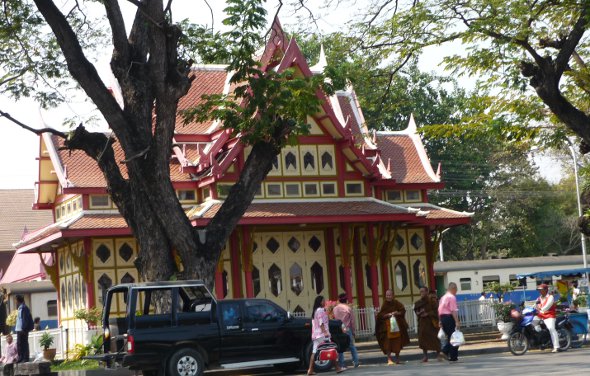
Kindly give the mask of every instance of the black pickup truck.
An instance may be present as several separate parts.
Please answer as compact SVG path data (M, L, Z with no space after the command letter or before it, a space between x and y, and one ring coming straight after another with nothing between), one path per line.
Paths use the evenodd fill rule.
M177 281L173 282L156 282L118 285L107 290L104 300L103 324L105 353L102 359L111 362L117 362L133 370L141 370L144 375L196 376L202 375L205 369L226 368L241 368L272 365L284 372L291 372L309 362L311 350L311 320L307 318L295 318L271 301L260 299L216 300L201 281ZM342 331L340 321L332 320L329 325L332 338L339 346L339 351L348 350L348 337ZM317 362L316 370L328 370L333 364Z

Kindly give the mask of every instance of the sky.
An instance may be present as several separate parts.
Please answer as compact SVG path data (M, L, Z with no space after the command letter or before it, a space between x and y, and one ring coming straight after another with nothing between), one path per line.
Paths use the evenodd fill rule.
M33 188L38 175L38 164L36 160L39 150L39 137L17 126L4 118L0 118L0 189ZM20 121L30 126L38 128L46 126L63 129L62 124L64 117L74 117L85 114L91 110L88 106L78 102L73 102L52 110L41 110L35 102L29 99L16 100L0 95L0 109L9 113ZM351 2L336 9L323 9L315 5L320 1L309 1L309 10L319 19L315 24L311 24L312 31L327 33L341 29L351 17L357 14L367 0ZM192 22L212 25L211 13L203 0L175 0L172 17L189 18ZM446 46L442 48L434 48L427 52L427 56L421 59L420 68L425 71L436 71L441 74L445 73L438 65L444 55L455 52ZM557 182L560 177L561 166L549 158L536 158L537 163L542 166L542 174L553 182ZM295 14L292 8L285 5L279 14L283 26L295 25L300 22L297 17L307 17L310 13L305 9L301 9ZM226 4L222 1L208 1L212 8L214 29L220 29L223 17L223 9ZM99 57L96 66L106 83L110 80L108 72L108 62L110 58L110 50L103 56ZM267 5L270 20L275 14L278 0L268 0ZM125 14L132 18L134 6L127 2L121 2Z

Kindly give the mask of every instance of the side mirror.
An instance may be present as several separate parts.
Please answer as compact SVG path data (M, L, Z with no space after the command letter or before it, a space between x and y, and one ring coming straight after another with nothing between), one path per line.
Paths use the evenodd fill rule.
M287 311L286 321L290 321L294 318L293 317L290 311Z

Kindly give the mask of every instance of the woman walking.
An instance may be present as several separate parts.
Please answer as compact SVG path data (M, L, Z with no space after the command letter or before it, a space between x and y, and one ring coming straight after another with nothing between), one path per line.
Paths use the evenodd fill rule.
M428 351L436 351L438 360L442 360L440 342L437 336L439 328L438 312L437 314L438 307L429 294L429 291L427 287L421 287L420 292L421 298L414 304L414 312L416 313L418 320L418 343L423 352L423 357L422 362L428 362Z
M385 299L380 310L377 315L376 332L377 339L380 347L383 352L387 357L388 365L400 364L399 355L402 348L409 344L408 325L405 319L406 310L403 304L395 299L392 290L386 290ZM394 317L399 327L399 334L393 333L390 328L391 317ZM393 352L395 355L395 361L390 357Z
M324 297L320 295L315 298L312 313L312 332L311 337L313 345L307 373L307 375L315 375L314 369L315 357L318 346L324 342L330 339L331 336L329 330L329 318L324 308L325 306L325 301ZM336 363L336 369L337 373L341 373L343 371L337 361Z

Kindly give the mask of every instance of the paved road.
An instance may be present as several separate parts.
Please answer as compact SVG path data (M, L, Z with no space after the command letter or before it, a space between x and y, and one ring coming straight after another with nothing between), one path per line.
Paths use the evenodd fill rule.
M458 363L439 362L433 361L423 364L418 361L409 361L404 364L395 366L389 366L378 364L363 365L357 369L349 369L341 375L345 376L360 375L386 375L397 374L421 376L436 375L452 375L479 376L492 375L496 376L509 375L525 376L530 375L538 376L553 375L588 375L590 368L590 348L572 349L563 353L553 354L549 352L531 351L523 356L518 357L505 353L470 356L462 357ZM208 372L207 375L215 376L238 375L282 375L271 368L262 369L232 373L226 371L220 372ZM318 374L327 376L336 375L334 371L326 373ZM303 371L298 375L304 375Z

